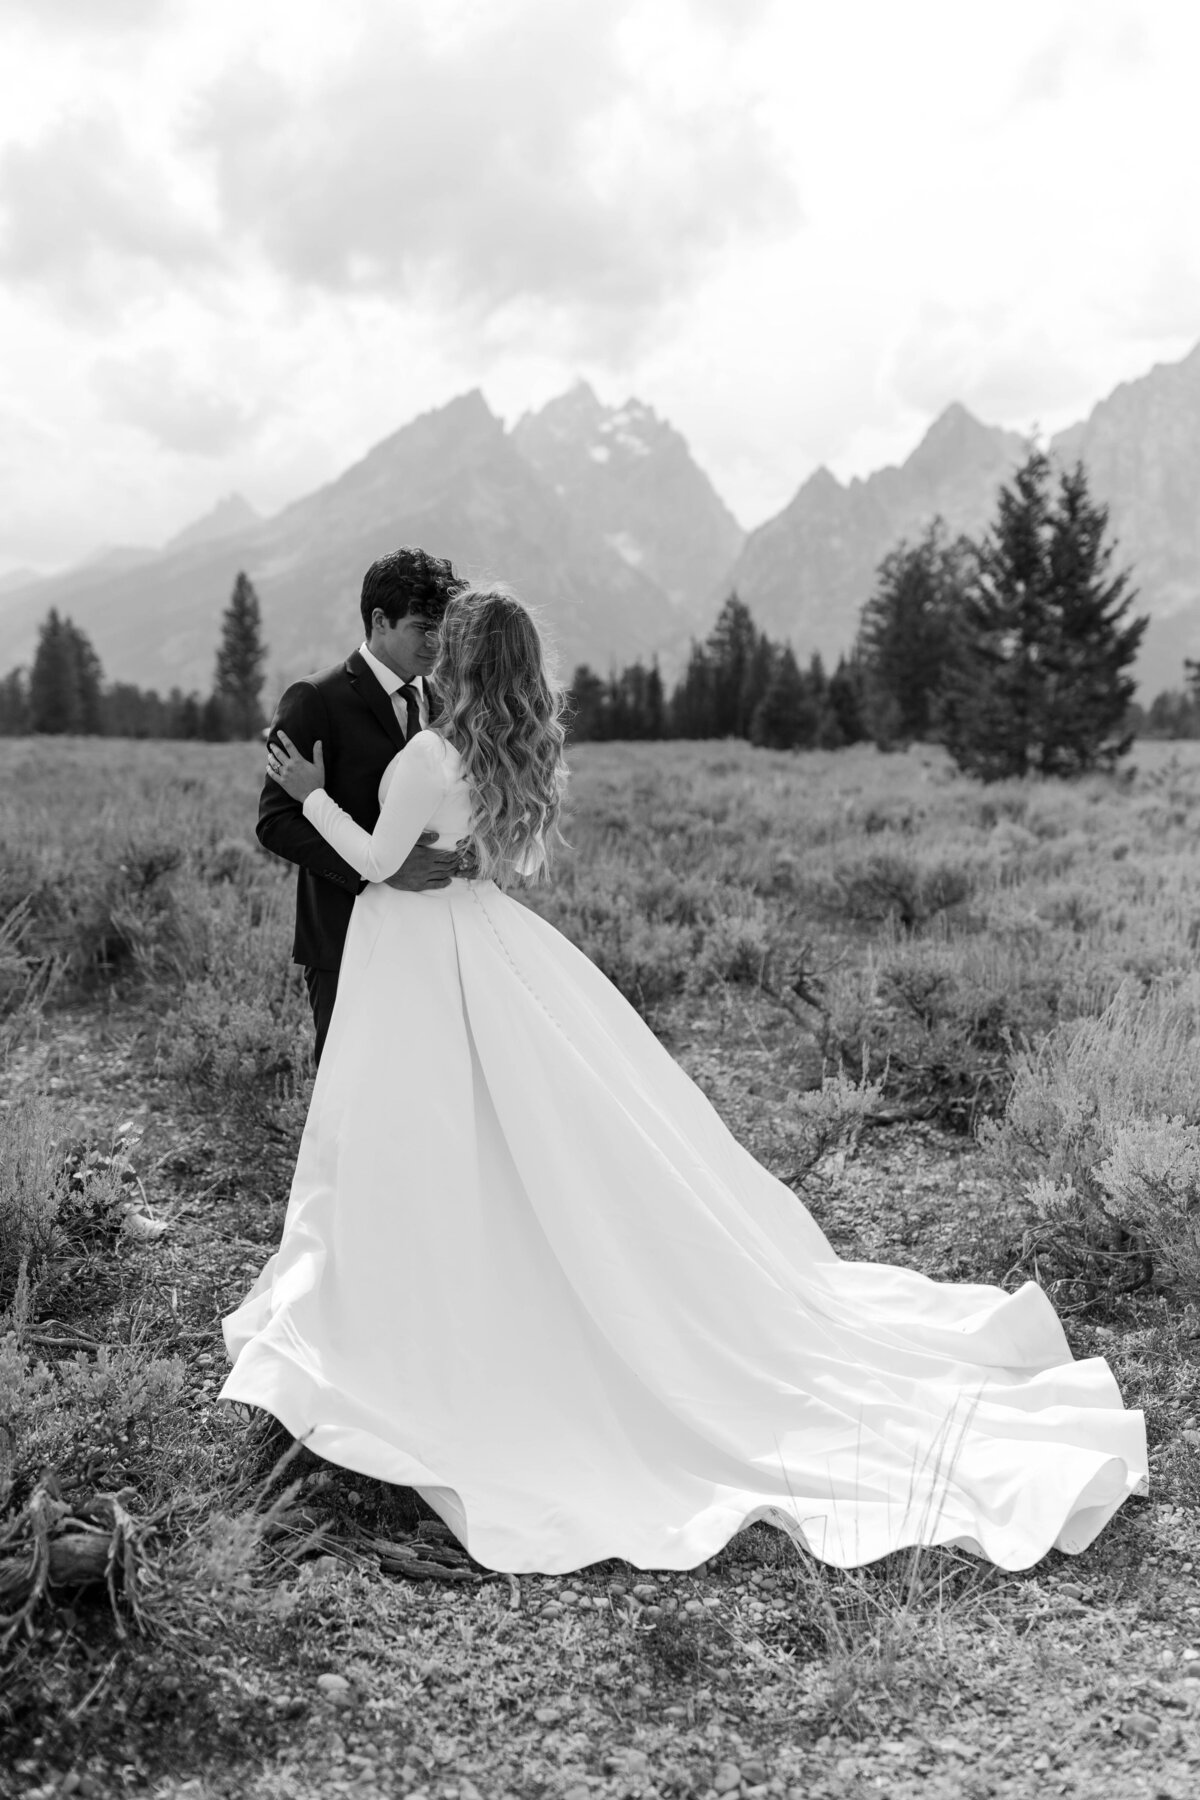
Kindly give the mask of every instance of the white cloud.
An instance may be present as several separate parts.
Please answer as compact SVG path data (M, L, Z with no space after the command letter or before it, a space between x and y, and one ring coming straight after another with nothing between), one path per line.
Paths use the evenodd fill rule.
M489 318L493 337L556 329L581 345L644 332L667 304L677 304L711 261L741 242L795 223L796 199L768 134L733 90L692 100L664 91L625 61L620 32L633 9L628 0L599 9L591 0L558 0L554 7L523 1L475 14L471 32L446 41L388 7L367 8L367 29L315 79L297 86L260 64L232 69L206 96L196 138L215 159L223 213L287 278L326 289L462 309L474 324Z
M899 398L924 415L933 416L957 399L986 421L1033 425L1041 412L1057 417L1065 407L1086 406L1091 396L1089 377L1042 326L1030 326L1003 301L959 310L927 301L896 349L891 366L892 387Z
M174 9L170 0L0 0L0 22L7 20L33 25L41 32L81 31L105 35L128 29L165 25Z
M1007 0L1003 9L946 0L610 0L174 0L0 0L0 339L17 350L0 367L6 558L55 564L105 539L160 540L235 487L268 510L332 475L409 417L477 384L509 419L585 374L609 400L636 393L683 430L735 511L750 525L783 504L818 461L845 477L902 457L951 398L1000 423L1056 428L1153 362L1180 356L1200 334L1200 157L1193 90L1200 17L1191 0Z
M67 119L34 144L10 144L0 157L0 274L47 289L73 309L107 311L119 290L128 293L131 275L151 269L179 274L214 262L217 250L211 235L183 210L160 161L132 146L114 112L109 110L91 117Z
M160 348L127 358L105 357L96 364L93 379L106 416L141 429L163 448L204 457L220 456L244 442L260 424L262 413L212 387L189 379L170 352Z

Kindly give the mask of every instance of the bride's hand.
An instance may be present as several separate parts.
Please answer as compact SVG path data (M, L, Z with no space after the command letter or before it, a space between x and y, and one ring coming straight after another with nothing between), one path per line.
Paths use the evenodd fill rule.
M280 730L268 746L267 772L269 776L281 785L290 796L302 802L309 794L325 786L325 771L321 741L317 740L313 747L313 761L308 761L300 754L284 732Z

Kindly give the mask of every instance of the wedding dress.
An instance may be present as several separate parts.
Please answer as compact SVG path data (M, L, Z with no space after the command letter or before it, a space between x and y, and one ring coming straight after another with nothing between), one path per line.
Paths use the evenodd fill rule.
M547 922L485 880L417 894L382 886L427 825L449 846L469 831L470 803L457 752L431 731L418 734L385 772L381 818L371 837L318 790L304 812L370 883L355 901L332 1020L298 1157L281 1245L224 1329L233 1366L221 1396L267 1409L325 1459L419 1492L483 1566L511 1572L566 1572L609 1557L656 1569L695 1567L756 1518L789 1530L826 1562L856 1566L913 1543L960 1545L1010 1570L1087 1546L1130 1493L1145 1490L1147 1455L1142 1413L1128 1410L1103 1359L1074 1361L1052 1305L1040 1288L939 1283L904 1268L840 1260L799 1199L739 1146L701 1093L602 974Z

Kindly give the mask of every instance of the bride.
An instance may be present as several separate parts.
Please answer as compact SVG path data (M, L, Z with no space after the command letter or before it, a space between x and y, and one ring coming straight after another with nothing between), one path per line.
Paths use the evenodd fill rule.
M1127 1410L1104 1360L1075 1361L1044 1291L936 1282L904 1268L840 1260L797 1197L751 1158L633 1010L582 953L504 890L543 869L555 839L564 781L561 703L530 614L506 588L469 589L448 611L433 678L446 707L387 767L377 828L367 834L324 792L319 744L310 764L284 739L269 768L329 843L369 881L354 906L328 1042L318 1071L279 1248L224 1329L232 1366L221 1397L265 1408L320 1455L347 1468L418 1491L481 1564L499 1571L561 1573L610 1557L653 1569L692 1568L758 1518L788 1530L821 1560L848 1567L918 1543L959 1545L1011 1570L1088 1545L1130 1493L1145 1491L1147 1455L1142 1413ZM446 846L473 838L479 873L425 893L385 885L426 827Z

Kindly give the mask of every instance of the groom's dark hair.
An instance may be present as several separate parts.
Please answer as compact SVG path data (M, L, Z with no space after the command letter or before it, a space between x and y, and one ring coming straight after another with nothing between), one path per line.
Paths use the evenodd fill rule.
M361 613L366 634L370 637L372 616L375 609L381 609L391 625L412 612L440 621L452 599L468 585L464 579L455 575L449 560L432 556L418 548L403 546L372 562L363 579L361 594Z

